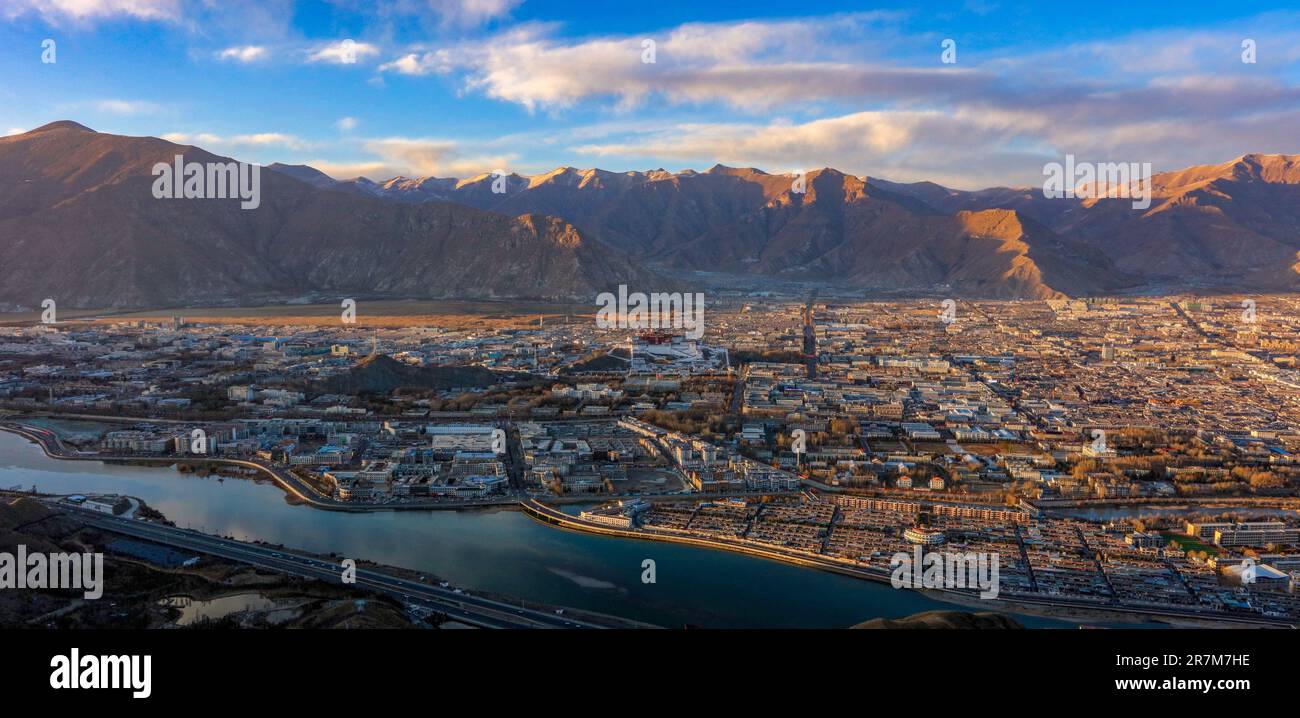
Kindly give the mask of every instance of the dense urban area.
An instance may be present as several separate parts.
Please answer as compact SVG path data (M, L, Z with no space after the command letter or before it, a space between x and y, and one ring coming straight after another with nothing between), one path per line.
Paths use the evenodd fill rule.
M697 543L887 582L892 556L919 546L1000 556L1000 604L1286 625L1300 618L1300 472L1299 300L1291 297L1177 297L1028 301L792 299L736 292L712 300L698 341L678 329L610 330L592 321L589 309L535 314L510 304L492 322L371 322L361 301L353 323L337 316L283 323L269 317L95 317L0 326L0 426L38 443L54 458L175 463L227 475L271 478L295 500L334 511L422 510L516 505L540 521L613 536ZM84 507L119 516L131 503L79 495Z

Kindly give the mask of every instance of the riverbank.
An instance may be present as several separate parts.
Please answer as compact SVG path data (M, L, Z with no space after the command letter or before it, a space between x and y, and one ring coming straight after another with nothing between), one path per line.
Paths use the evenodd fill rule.
M294 547L317 554L345 556L414 569L475 593L525 597L528 601L568 607L667 627L824 629L849 627L874 617L899 618L947 606L914 592L895 591L888 586L756 557L675 544L620 541L575 531L557 531L505 506L471 511L331 512L287 501L283 491L268 481L220 481L168 467L50 459L32 441L0 431L0 485L61 495L119 494L138 497L182 528L246 541ZM1026 626L1042 628L1074 628L1071 622L1028 617ZM643 583L644 560L655 560L659 572L656 583Z
M933 599L964 607L1032 615L1046 618L1101 622L1122 621L1128 623L1151 621L1195 627L1226 627L1293 628L1293 623L1259 617L1216 616L1153 607L1107 606L1058 599L1048 600L1018 595L1014 598L983 599L974 591L954 589L909 589ZM757 546L751 543L662 531L621 529L583 521L534 501L522 503L523 512L534 520L566 530L647 541L663 541L744 554L853 577L857 579L892 585L890 572L879 571L827 557L784 551L776 547Z
M68 460L169 465L201 466L206 464L231 466L251 469L268 478L295 500L318 509L343 512L422 511L482 509L517 509L520 502L532 497L506 496L477 499L391 502L385 503L342 501L323 494L309 483L278 467L260 460L213 457L155 456L91 454L71 451L65 448L57 434L46 429L9 421L0 423L0 430L20 436L39 446L48 458ZM686 494L644 494L635 496L601 495L576 495L547 497L547 502L555 504L586 504L622 498L631 498L654 502L662 501L703 500L731 497L738 494L709 492ZM745 497L787 496L798 495L797 490L739 495Z
M664 626L828 628L850 626L874 617L901 617L957 603L923 591L899 591L886 584L887 576L867 581L859 573L829 570L771 556L696 543L658 541L610 541L592 531L556 530L514 509L519 505L486 507L499 511L361 512L311 511L309 506L287 502L281 489L265 482L208 480L158 465L136 467L87 461L59 462L77 467L68 474L53 468L47 455L17 434L0 434L14 437L0 444L0 485L40 483L47 492L70 493L105 491L141 496L186 529L304 548L318 553L366 557L387 565L412 567L477 591L523 596L549 604L572 606ZM1051 608L1011 605L1002 609L1025 617L1031 627L1069 628L1116 618L1105 613L1084 614L1079 620ZM658 563L658 583L642 583L642 564L648 557ZM973 610L988 610L988 604L974 603ZM1170 620L1140 616L1137 620Z
M378 503L344 502L322 494L306 482L263 461L215 457L198 458L174 456L162 457L73 452L65 448L57 435L49 430L10 422L0 423L0 430L20 436L39 446L48 458L60 460L130 463L167 466L172 465L200 466L205 464L232 466L252 469L269 479L294 499L304 504L323 510L348 512L419 510L457 510L469 508L482 508L509 507L517 503L517 499L509 498L428 502Z

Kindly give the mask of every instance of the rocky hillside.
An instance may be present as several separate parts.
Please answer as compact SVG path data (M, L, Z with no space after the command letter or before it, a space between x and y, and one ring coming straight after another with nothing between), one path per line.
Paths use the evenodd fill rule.
M653 284L658 280L631 259L598 243L561 219L536 214L512 216L446 203L403 204L359 193L326 189L301 167L295 172L260 171L260 207L242 210L238 199L155 199L152 166L183 154L186 162L227 162L201 149L160 140L99 134L73 122L59 122L0 140L0 301L32 307L51 296L63 307L159 307L206 303L233 305L279 300L311 293L344 296L588 299L619 284Z

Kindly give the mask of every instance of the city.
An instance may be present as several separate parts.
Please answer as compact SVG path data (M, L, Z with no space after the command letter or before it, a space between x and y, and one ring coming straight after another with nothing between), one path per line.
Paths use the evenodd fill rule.
M1170 712L1178 698L1287 696L1300 614L1300 10L1283 1L1065 5L1017 0L606 3L560 0L0 0L0 637L0 687L24 706L217 706L358 709L558 703L621 708L692 690L739 707L809 690L949 701L965 712L978 702L1113 710L1142 693Z
M242 478L268 476L296 500L319 509L351 512L505 506L578 530L658 540L691 540L876 580L889 576L890 557L918 542L1000 555L1001 599L1009 610L1089 617L1164 615L1188 620L1287 624L1296 620L1300 519L1297 506L1295 333L1300 304L1290 297L1113 299L1024 302L940 302L807 301L736 295L711 304L707 332L699 341L666 332L605 329L576 313L530 317L522 305L494 326L399 326L400 318L358 322L282 325L262 319L99 318L9 327L4 332L3 425L59 458L181 462Z

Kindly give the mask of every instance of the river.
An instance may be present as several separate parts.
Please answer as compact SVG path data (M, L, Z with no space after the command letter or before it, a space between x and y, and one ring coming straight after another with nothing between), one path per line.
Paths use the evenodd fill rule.
M612 614L668 627L690 625L725 628L811 628L844 627L876 617L900 617L928 610L957 608L915 592L759 558L691 546L589 535L547 527L514 510L342 513L289 504L280 489L267 481L203 478L168 467L131 466L49 459L37 446L13 434L0 431L0 487L33 486L46 493L118 493L140 498L180 526L247 540L258 540L425 571L462 587ZM1071 627L1075 624L1027 616L1015 617L1031 627ZM642 584L642 561L655 560L656 583Z

